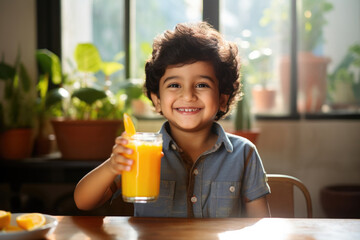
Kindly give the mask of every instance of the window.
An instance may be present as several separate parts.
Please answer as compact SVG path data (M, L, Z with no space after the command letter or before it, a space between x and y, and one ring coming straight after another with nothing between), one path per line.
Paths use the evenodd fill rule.
M360 114L360 30L359 26L360 18L360 1L356 0L348 0L345 5L342 0L332 0L328 3L332 4L332 9L326 15L326 23L323 29L323 44L316 49L317 53L324 56L328 59L327 72L327 80L325 106L322 111L326 113L355 113ZM304 4L307 1L303 0Z
M286 94L281 93L280 71L278 66L284 56L289 56L290 50L290 23L289 19L290 11L290 2L286 0L280 1L276 1L277 7L274 2L266 0L249 1L227 0L221 1L220 22L220 31L230 40L235 41L238 45L242 61L242 73L245 97L251 102L254 113L281 114L289 114L287 102L284 98Z
M124 55L127 47L129 50L130 60L128 64L130 64L128 76L131 78L144 78L144 65L152 50L152 41L155 36L166 30L174 27L178 22L193 21L197 21L201 20L202 4L201 0L165 0L161 1L155 0L146 0L128 1L129 9L126 9L125 0L109 0L105 1L97 0L84 0L80 1L62 0L62 54L63 58L72 61L74 48L79 42L91 42L95 44L99 50L104 60L110 61L116 54L123 53L122 64L127 64ZM127 11L129 11L130 33L126 36L126 28L125 24ZM119 78L126 79L124 70ZM126 46L126 38L129 37L129 46ZM68 69L67 63L64 68Z
M360 30L357 25L360 21L360 2L355 0L347 1L345 5L341 0L320 0L316 1L308 0L258 0L254 1L246 0L222 0L220 12L220 31L230 39L238 42L243 61L243 75L247 96L251 101L253 111L260 116L284 116L299 113L311 118L328 116L335 117L339 114L352 115L360 114ZM295 87L295 92L291 90L291 81ZM296 32L293 27L296 21ZM294 8L296 3L296 15Z
M128 68L116 76L122 81L128 78L144 79L144 64L150 53L152 40L158 34L180 22L201 20L203 16L212 16L215 24L227 39L237 42L239 47L243 65L242 71L246 94L256 115L261 118L295 117L304 116L308 118L349 116L358 118L360 114L360 29L357 25L360 21L360 0L347 0L346 4L339 0L180 0L135 0L107 0L106 2L98 0L84 0L80 1L62 0L62 54L63 60L72 58L73 49L78 42L91 41L98 47L105 60L111 60L118 53L122 53L121 62ZM212 6L220 6L218 11L210 11Z
M73 56L75 48L78 43L92 42L97 47L104 61L112 61L117 56L120 63L125 64L125 34L124 30L125 26L125 19L124 14L125 4L125 0L107 0L105 5L103 0L83 0L79 1L61 0L62 46L62 62L65 73L71 71L71 67L74 63ZM117 72L117 78L125 79L125 71Z
M202 0L161 0L163 1L155 0L137 0L131 3L136 6L131 6L134 10L129 10L132 14L130 17L131 26L130 41L130 59L131 67L130 76L137 78L144 78L144 68L145 62L150 55L153 47L151 45L155 36L163 32L168 29L172 29L178 23L192 21L200 21L202 17Z

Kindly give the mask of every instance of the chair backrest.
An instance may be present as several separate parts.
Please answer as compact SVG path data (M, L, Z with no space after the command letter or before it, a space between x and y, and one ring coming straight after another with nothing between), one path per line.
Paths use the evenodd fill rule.
M276 174L267 174L268 183L272 192L266 196L269 205L272 217L278 217L291 218L295 217L294 196L294 186L300 189L303 194L305 198L307 210L307 217L312 219L312 204L310 194L305 185L298 179L294 177L288 175Z

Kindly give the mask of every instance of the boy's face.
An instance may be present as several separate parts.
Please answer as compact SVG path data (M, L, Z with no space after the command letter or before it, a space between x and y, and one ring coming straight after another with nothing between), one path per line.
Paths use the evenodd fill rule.
M161 112L168 120L171 126L186 131L197 131L211 126L218 111L225 111L227 106L228 95L219 94L219 83L212 65L210 62L199 61L194 63L183 65L176 65L168 66L164 74L160 80L159 89L159 97L153 92L151 96L157 112Z

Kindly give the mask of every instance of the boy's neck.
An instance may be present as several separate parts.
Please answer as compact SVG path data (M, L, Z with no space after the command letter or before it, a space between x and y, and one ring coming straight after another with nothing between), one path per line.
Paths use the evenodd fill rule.
M190 156L193 162L197 160L201 154L210 149L214 146L217 140L218 136L213 132L211 127L194 132L188 132L182 131L178 129L173 128L172 129L170 125L170 133L172 137L176 143L186 154Z

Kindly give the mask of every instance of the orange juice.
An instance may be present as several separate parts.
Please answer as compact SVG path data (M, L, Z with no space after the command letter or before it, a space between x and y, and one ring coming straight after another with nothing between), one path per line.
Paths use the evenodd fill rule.
M122 176L122 193L124 201L129 202L145 203L151 201L155 201L159 195L160 179L160 172L162 152L162 135L155 133L141 133L137 132L136 134L130 137L127 147L133 149L133 154L129 155L124 154L124 156L134 161L130 171L123 171Z

